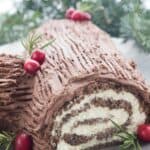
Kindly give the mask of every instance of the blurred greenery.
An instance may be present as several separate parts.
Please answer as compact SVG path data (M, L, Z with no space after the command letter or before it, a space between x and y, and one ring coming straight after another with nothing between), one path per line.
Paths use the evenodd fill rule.
M5 14L2 16L0 16L0 44L11 42L15 40L19 39L27 35L29 31L33 29L43 22L51 18L64 18L64 15L67 8L72 7L80 9L92 13L93 22L101 28L113 36L118 37L122 37L126 39L132 38L136 40L139 45L143 47L143 49L150 51L150 31L149 26L150 28L150 11L143 9L142 5L140 0L121 0L119 3L114 0L23 0L22 2L16 5L17 9L16 13L10 14Z
M141 7L141 4L140 6L137 0L137 4L136 2L131 10L131 7L130 10L128 14L124 16L121 20L121 24L120 29L121 35L125 40L131 38L136 40L137 44L143 48L146 51L150 52L150 10L146 10Z

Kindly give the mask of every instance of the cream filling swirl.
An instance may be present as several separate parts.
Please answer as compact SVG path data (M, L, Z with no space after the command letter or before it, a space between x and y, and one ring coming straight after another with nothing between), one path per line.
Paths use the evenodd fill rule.
M139 101L132 93L124 91L118 92L114 90L110 89L107 90L100 90L91 94L87 95L85 95L83 99L79 103L75 103L69 110L63 110L61 114L56 116L52 132L52 136L56 136L57 128L62 121L65 116L73 111L76 111L83 108L86 103L90 104L90 108L72 117L63 124L60 129L60 133L61 133L59 141L57 144L57 150L78 150L83 149L99 144L103 144L117 140L116 139L116 137L111 137L105 138L101 140L98 140L95 136L87 142L74 145L72 145L66 142L63 138L65 134L73 134L81 136L85 136L90 137L88 136L94 135L98 133L107 131L107 129L112 128L115 126L110 122L112 121L99 122L92 124L81 124L77 126L75 126L77 122L82 122L85 120L90 120L95 118L99 118L103 119L110 118L114 121L118 123L119 125L123 125L128 121L126 120L130 120L130 124L127 126L127 130L134 132L136 131L138 125L144 122L146 118L146 114L142 110L140 106ZM130 103L132 110L132 114L130 117L129 114L125 109L121 108L116 109L111 109L108 107L104 107L100 106L96 107L90 103L95 99L95 98L106 101L109 99L112 99L114 103L120 100ZM57 124L56 126L54 125Z

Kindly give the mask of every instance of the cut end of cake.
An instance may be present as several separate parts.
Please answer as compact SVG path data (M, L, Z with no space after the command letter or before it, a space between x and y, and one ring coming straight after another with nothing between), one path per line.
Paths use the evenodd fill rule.
M36 47L40 47L50 40L55 39L53 43L42 50L45 55L45 61L34 77L30 77L23 71L23 61L14 57L8 56L0 56L0 128L3 129L11 128L13 132L20 130L26 130L33 138L34 146L33 150L98 150L104 147L121 141L115 134L117 130L112 122L113 121L130 132L135 133L138 126L148 120L150 115L150 91L134 64L124 59L116 49L109 35L94 25L89 21L83 22L64 20L51 20L44 24L35 31L41 36L39 43ZM5 123L12 126L6 127Z
M117 130L111 120L112 120L130 132L136 132L138 125L144 123L146 119L146 113L143 106L140 101L141 101L141 97L134 94L134 92L129 92L125 87L115 88L116 84L111 85L105 82L105 86L107 85L107 89L102 87L96 87L91 91L92 85L81 90L83 95L77 96L72 100L66 102L62 108L56 115L53 121L53 127L51 133L51 144L53 149L60 150L70 150L83 149L85 150L89 148L98 147L100 148L107 144L108 145L113 143L117 143L120 139L114 135L117 133ZM90 87L90 91L86 90Z

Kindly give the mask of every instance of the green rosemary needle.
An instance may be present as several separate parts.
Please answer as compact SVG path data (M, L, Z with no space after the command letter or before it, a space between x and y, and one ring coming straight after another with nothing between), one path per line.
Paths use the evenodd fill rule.
M142 150L142 149L136 136L134 133L130 133L125 129L112 120L110 119L113 124L117 129L118 131L116 135L116 136L120 138L122 142L122 145L120 145L120 150Z
M2 131L0 134L0 149L10 150L11 149L11 145L14 138L14 134L5 132L6 131Z
M37 34L34 32L30 34L29 34L27 38L26 39L22 41L22 44L26 51L27 49L30 55L31 54L35 47L36 48L37 47L38 49L38 45L41 41L42 37L42 35ZM46 43L39 48L42 49L43 49L49 45L51 45L55 40L56 39L52 39L50 40Z

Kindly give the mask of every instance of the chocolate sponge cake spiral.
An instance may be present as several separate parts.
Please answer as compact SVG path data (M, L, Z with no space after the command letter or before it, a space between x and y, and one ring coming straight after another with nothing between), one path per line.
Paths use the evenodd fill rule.
M52 20L39 27L36 31L37 33L42 35L42 38L39 47L49 39L55 39L55 41L49 46L43 50L46 55L46 59L40 70L34 77L28 77L23 71L22 65L20 65L23 61L12 66L12 70L18 69L18 74L9 73L6 58L8 57L13 63L20 60L16 58L8 56L1 56L0 59L0 68L4 73L0 72L0 102L0 117L11 112L11 114L7 115L8 119L14 122L14 126L8 127L7 128L16 132L19 130L24 130L31 134L34 140L34 150L81 150L102 149L104 146L115 143L120 142L120 139L114 136L117 131L111 121L112 120L130 132L136 132L137 126L142 123L148 121L150 97L150 92L142 77L138 71L134 62L125 60L121 55L112 42L108 34L107 34L88 21L82 22L77 22L65 20ZM7 90L7 84L10 84L11 90L11 94L7 94L7 99L2 98L3 93ZM9 101L13 102L13 107L6 106ZM20 95L24 96L24 99L20 98ZM9 78L4 78L9 75ZM15 122L20 122L15 125Z

